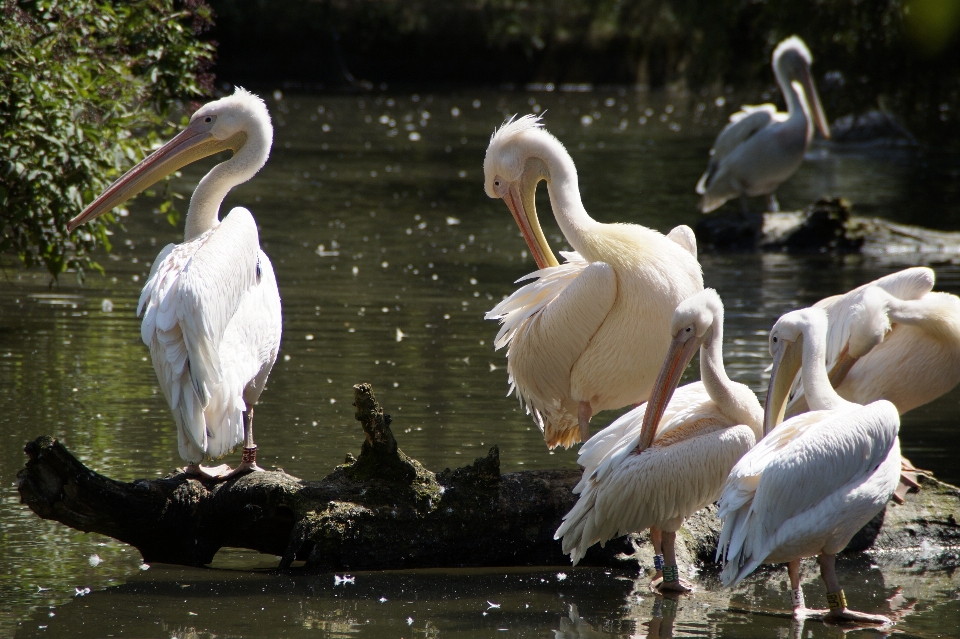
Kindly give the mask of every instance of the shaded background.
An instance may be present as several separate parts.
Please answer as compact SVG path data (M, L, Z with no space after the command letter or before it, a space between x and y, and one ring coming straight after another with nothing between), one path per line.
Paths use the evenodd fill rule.
M795 33L804 39L814 54L814 73L831 117L877 108L893 111L917 136L940 143L954 141L958 130L956 108L960 100L960 3L953 0L822 1L684 0L412 0L209 0L217 19L209 37L218 42L217 84L283 85L302 89L379 88L383 85L425 85L522 87L529 84L627 85L653 89L682 86L694 90L761 83L773 86L770 53L780 40Z

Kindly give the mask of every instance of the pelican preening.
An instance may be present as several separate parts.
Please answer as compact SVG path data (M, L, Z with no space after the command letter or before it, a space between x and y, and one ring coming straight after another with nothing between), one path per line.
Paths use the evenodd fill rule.
M772 65L788 109L787 113L778 112L775 105L744 106L730 117L730 122L720 133L711 149L708 167L696 186L696 192L701 195L700 209L705 213L715 210L731 198L740 197L744 208L746 196L768 196L768 208L773 211L779 210L775 195L775 190L799 168L816 126L826 139L830 137L829 128L810 71L813 56L800 38L793 36L781 42L773 52Z
M891 401L901 415L946 393L960 382L960 299L955 295L933 291L935 273L927 267L914 267L885 276L842 295L825 298L814 305L826 311L829 323L826 351L826 359L832 385L843 398L862 405L882 398ZM787 411L790 416L808 410L802 383L798 377L794 382Z
M588 437L590 417L596 412L646 401L670 341L669 323L677 304L704 288L692 230L678 227L668 236L636 224L603 224L590 217L581 203L576 169L570 155L556 138L543 129L538 117L530 115L508 122L493 134L484 161L485 189L488 196L503 199L513 215L540 270L532 275L541 279L518 290L485 316L505 322L496 341L497 349L509 344L507 356L510 381L543 433L548 447L569 446ZM567 264L559 266L540 228L535 207L536 187L541 180L546 181L552 210L564 236L577 253Z
M689 590L679 579L674 548L675 536L684 519L716 499L732 467L762 435L763 410L750 388L730 380L724 371L722 354L723 304L714 289L706 289L682 302L672 316L670 347L649 402L633 410L597 434L581 448L580 463L584 468L583 478L574 491L581 495L555 534L575 565L592 545L634 531L652 528L653 538L662 530L663 578L657 585L663 590ZM702 381L676 388L683 371L699 348Z
M273 134L269 114L262 99L239 88L233 95L204 105L192 117L188 127L125 174L68 224L70 230L116 207L178 169L194 161L228 149L235 155L214 167L199 183L189 203L183 243L167 245L156 259L138 304L138 315L143 314L141 334L150 351L159 382L177 423L179 452L191 474L221 477L257 469L252 422L254 408L276 359L281 335L281 302L271 261L259 246L257 226L249 210L235 207L222 221L218 219L221 203L230 189L252 178L268 160ZM225 466L206 468L199 465L205 457L218 459L243 442L243 462L232 472Z
M872 623L888 623L887 617L848 610L834 567L835 555L846 546L855 533L883 508L897 487L900 472L899 415L894 404L882 399L865 406L843 400L830 385L825 364L827 317L823 309L806 308L783 315L770 332L770 351L774 358L764 414L764 438L733 467L718 503L723 525L716 556L725 563L720 579L727 587L736 584L763 563L788 563L796 615L807 614L799 581L800 558L817 555L830 606L826 617ZM792 379L799 368L812 411L781 423Z

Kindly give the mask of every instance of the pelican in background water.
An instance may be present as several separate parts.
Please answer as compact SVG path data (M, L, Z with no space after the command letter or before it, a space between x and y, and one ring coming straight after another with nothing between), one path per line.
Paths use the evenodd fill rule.
M747 452L762 435L763 411L754 393L747 386L731 381L724 371L722 354L723 304L714 289L706 289L681 303L673 314L670 348L648 403L634 409L597 434L581 447L579 463L584 467L583 478L573 491L581 496L555 534L575 565L591 545L649 527L657 558L656 568L663 578L650 584L663 590L688 591L690 586L679 579L675 549L676 532L686 518L717 499L732 466ZM699 348L701 380L676 389L684 370Z
M485 315L503 322L495 343L497 349L510 345L507 353L509 381L543 432L548 447L570 446L589 437L589 420L594 413L646 401L670 342L670 322L677 304L703 289L701 269L696 257L696 241L689 227L676 227L668 236L636 224L604 224L591 219L581 202L576 169L570 155L558 140L542 128L539 117L530 115L509 121L493 134L484 161L485 189L490 198L502 198L513 215L540 270L529 276L540 279L521 288ZM541 180L546 180L551 206L561 231L576 252L560 267L541 230L535 207L536 187Z
M809 308L788 313L777 321L770 333L770 351L774 358L764 414L764 438L734 466L720 496L719 515L723 522L716 558L726 562L720 578L725 586L734 586L763 563L788 563L795 617L823 613L806 609L800 583L800 559L817 554L829 605L826 618L885 624L889 618L849 610L835 571L835 555L845 547L853 536L884 507L897 486L900 471L899 418L895 405L883 399L864 406L845 401L831 388L825 364L827 317L823 309ZM781 423L789 389L796 370L800 369L812 410Z
M248 210L237 207L220 221L219 208L230 189L252 178L267 162L274 134L267 108L260 98L238 87L233 95L204 105L195 113L184 130L117 180L67 226L70 231L119 205L190 162L230 149L234 156L214 167L199 183L191 199L185 225L184 243L167 245L158 256L139 300L138 315L143 315L141 335L150 352L158 380L177 423L179 454L187 462L186 473L217 478L258 469L253 434L253 410L277 357L281 335L281 302L271 261L260 248L256 223ZM210 468L199 465L205 457L217 459L232 451L244 440L242 463L232 472L226 465Z
M778 112L775 105L742 106L740 111L730 116L730 122L720 133L711 149L708 167L696 186L696 192L702 196L699 205L702 212L709 213L733 198L740 197L743 210L747 210L745 197L765 195L770 212L780 210L774 193L779 185L791 177L799 167L814 132L814 123L826 139L830 137L830 132L810 70L813 56L800 38L793 36L781 42L773 52L772 65L788 109L787 113Z

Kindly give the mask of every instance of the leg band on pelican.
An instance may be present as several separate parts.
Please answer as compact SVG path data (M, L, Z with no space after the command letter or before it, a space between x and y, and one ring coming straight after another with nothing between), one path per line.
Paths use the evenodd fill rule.
M664 559L662 554L658 554L653 556L654 567L656 571L663 571L664 567Z
M677 602L675 598L671 598L663 597L662 613L670 617L675 617L677 610Z
M663 582L675 582L679 581L679 573L678 566L673 565L671 566L664 566L662 570L663 570Z
M242 454L241 461L245 463L255 463L256 461L257 446L255 445L251 447L244 447L242 450Z
M848 606L845 597L843 589L835 592L826 592L828 608L831 610L844 609Z
M662 602L665 600L662 598L655 598L654 601L652 615L654 617L662 617Z
M805 602L803 593L802 588L798 588L789 591L791 596L792 605L795 609L800 608L805 608Z

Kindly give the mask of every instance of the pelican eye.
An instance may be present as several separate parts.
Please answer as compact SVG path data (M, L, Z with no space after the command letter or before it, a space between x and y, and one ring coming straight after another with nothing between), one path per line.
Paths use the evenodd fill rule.
M498 180L497 179L494 183L495 186L498 187L500 186L501 182Z
M206 116L204 119L204 122L207 123L211 123L213 120L214 119L210 116Z
M687 333L691 332L692 328L693 327L688 327L685 329Z
M773 342L776 343L778 342L778 337L776 336L775 335L772 339Z

